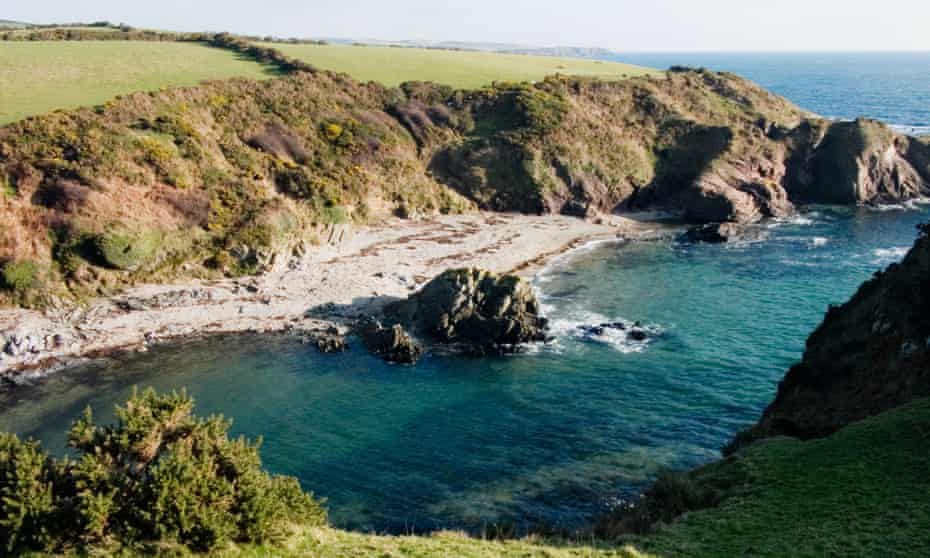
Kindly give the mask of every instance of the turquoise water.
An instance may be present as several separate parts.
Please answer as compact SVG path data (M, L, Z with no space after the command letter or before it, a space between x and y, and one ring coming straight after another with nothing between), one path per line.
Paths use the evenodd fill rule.
M907 133L930 134L930 56L930 52L814 53L712 53L633 53L616 55L613 59L659 68L667 68L673 65L701 66L716 70L733 72L752 80L769 90L786 97L803 108L827 117L849 119L864 116L882 120Z
M686 246L669 239L653 242L598 244L562 257L536 279L557 338L551 345L506 358L473 359L431 355L415 368L386 365L355 348L345 355L321 355L287 337L227 337L158 348L143 354L85 365L18 388L0 390L0 428L39 438L54 451L62 453L67 423L90 404L102 418L138 384L164 390L186 386L197 400L199 413L222 413L235 419L234 432L264 438L263 457L269 470L297 476L306 488L328 498L334 523L348 528L400 532L446 527L480 530L494 524L575 526L623 498L634 496L662 468L685 468L712 460L731 435L754 421L774 393L778 380L801 354L805 339L830 303L841 303L873 272L902 257L916 236L915 225L930 218L929 208L885 211L819 208L794 219L756 227L752 242L721 246ZM585 338L576 326L620 319L641 321L656 333L649 343L632 344L616 337Z

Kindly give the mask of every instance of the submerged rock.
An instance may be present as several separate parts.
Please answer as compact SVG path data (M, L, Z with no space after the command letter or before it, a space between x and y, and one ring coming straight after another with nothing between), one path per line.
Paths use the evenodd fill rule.
M628 325L622 322L610 322L597 325L582 325L578 326L579 330L586 335L600 337L606 334L610 330L625 332L626 338L630 340L639 342L648 340L653 334L638 322L632 325Z
M735 223L728 222L726 223L715 223L694 227L685 232L680 238L685 242L694 243L725 243L735 239L742 233L742 227Z
M529 284L515 275L501 275L474 268L448 270L425 285L422 290L405 300L392 303L385 308L385 316L410 326L412 330L440 343L459 345L477 354L511 352L521 343L542 341L546 339L547 320L541 316L539 304Z
M389 362L404 364L415 364L423 354L423 349L404 329L401 325L384 326L378 321L372 318L367 318L358 323L356 330L366 348L375 355Z
M314 330L306 333L301 339L303 343L315 346L320 353L332 353L345 352L348 348L348 344L344 335L335 327L330 327L323 330Z

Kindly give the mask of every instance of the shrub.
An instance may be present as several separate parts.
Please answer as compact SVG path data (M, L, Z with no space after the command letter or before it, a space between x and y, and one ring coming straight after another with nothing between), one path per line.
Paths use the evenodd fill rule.
M533 88L520 90L516 98L516 105L524 120L524 126L534 133L543 134L550 132L558 128L561 124L565 115L569 110L568 102L560 95Z
M93 242L98 257L103 265L119 270L133 271L151 261L157 252L160 242L159 234L152 232L139 233L120 231L112 231L97 235Z
M2 286L9 290L19 293L23 293L37 286L38 280L38 270L35 264L27 260L22 261L13 261L5 263L2 267L2 272L0 275Z
M4 176L0 176L0 193L1 193L10 197L15 197L18 193L18 191L15 184L11 178Z
M207 551L230 542L274 542L284 535L292 522L321 526L327 519L321 503L302 491L295 479L271 476L262 470L257 444L228 437L229 422L217 416L204 419L192 416L193 402L184 392L160 395L149 389L140 395L135 391L125 406L116 408L116 424L102 427L95 424L90 409L72 427L68 442L77 453L77 460L58 463L44 455L35 442L21 442L13 435L0 435L0 541L7 552L30 550L56 550L75 546L110 547L154 542L182 544L195 551Z
M24 548L45 549L51 538L51 517L54 512L54 502L52 486L52 468L50 462L35 442L24 442L13 434L0 433L0 547L6 553L13 553Z

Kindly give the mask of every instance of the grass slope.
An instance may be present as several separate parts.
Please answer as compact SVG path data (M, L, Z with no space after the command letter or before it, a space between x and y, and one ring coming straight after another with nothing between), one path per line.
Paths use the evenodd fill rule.
M611 79L655 73L650 69L626 64L569 58L500 54L496 53L429 49L332 45L274 44L273 46L287 55L304 61L323 69L344 72L361 81L376 81L391 86L407 81L431 81L459 88L478 88L496 81L538 81L549 75L558 74L588 76Z
M242 59L230 52L195 44L162 42L53 42L0 42L0 126L26 117L52 111L102 103L118 95L139 91L149 91L171 86L190 86L205 80L243 77L260 79L274 76L276 71L253 62Z
M563 545L530 539L517 541L494 541L472 538L462 534L449 532L439 533L432 536L382 536L354 533L328 528L309 528L300 531L283 546L242 546L215 553L220 558L367 558L392 558L399 557L424 558L650 558L632 547L608 546L593 544Z
M696 473L697 481L731 484L720 507L689 514L651 536L631 542L642 549L663 557L711 557L764 556L821 557L930 556L930 399L924 399L845 428L829 438L805 442L787 438L778 438L758 443L730 458Z

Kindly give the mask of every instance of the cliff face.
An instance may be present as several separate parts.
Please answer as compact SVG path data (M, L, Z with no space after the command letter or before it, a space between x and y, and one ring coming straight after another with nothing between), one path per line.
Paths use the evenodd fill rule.
M831 308L821 326L810 336L802 362L790 370L779 387L776 399L766 410L759 424L750 431L752 437L782 435L810 438L826 436L848 424L882 412L917 398L930 396L930 227L925 225L922 236L901 264L894 264L863 285L850 301L839 307Z
M39 305L58 297L67 300L108 292L133 282L254 273L273 265L276 255L320 241L322 229L336 224L377 220L387 216L458 212L474 209L578 215L646 208L672 209L694 222L747 222L791 212L796 202L871 202L930 195L930 146L898 135L876 122L833 123L811 118L787 101L733 75L699 71L680 71L612 83L556 76L536 84L501 84L475 91L456 91L436 84L408 83L397 89L358 83L343 75L317 71L264 82L233 80L191 88L130 95L98 107L31 118L0 129L0 269L12 268L15 281L0 280L0 302Z

